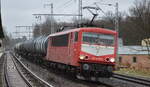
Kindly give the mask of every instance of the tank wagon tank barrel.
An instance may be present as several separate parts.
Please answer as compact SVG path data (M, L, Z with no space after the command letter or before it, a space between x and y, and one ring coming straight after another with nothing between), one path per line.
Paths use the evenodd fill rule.
M26 52L36 53L41 54L46 54L48 41L48 36L42 36L37 38L29 40L28 40L24 42L18 43L15 47L14 49L18 51L21 50L25 51Z

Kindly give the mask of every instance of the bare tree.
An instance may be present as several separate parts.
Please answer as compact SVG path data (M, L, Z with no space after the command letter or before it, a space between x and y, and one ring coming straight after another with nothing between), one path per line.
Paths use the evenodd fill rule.
M34 27L33 34L34 39L35 38L39 36L40 36L40 25L36 24Z
M55 33L57 31L58 27L59 27L57 21L56 23L55 19L52 19L52 20L48 18L47 17L46 21L41 24L36 24L34 28L33 35L35 37L37 37L41 35L48 35L52 33L52 29L51 28L53 27ZM54 23L51 23L52 22Z
M136 0L135 2L135 6L130 9L130 15L131 13L130 20L133 27L132 28L134 29L135 33L134 35L137 37L139 38L136 38L138 42L137 44L140 44L141 40L145 39L146 38L150 38L150 1L148 0L144 0L138 1Z

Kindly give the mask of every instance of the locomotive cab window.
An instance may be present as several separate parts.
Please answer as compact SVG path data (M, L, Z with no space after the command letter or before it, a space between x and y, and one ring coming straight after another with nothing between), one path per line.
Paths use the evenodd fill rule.
M69 34L64 34L66 35L53 36L52 39L51 45L56 47L59 46L57 47L64 46L68 46Z
M92 32L83 32L83 41L82 39L83 43L97 44L103 45L114 46L114 36L109 34L96 33Z

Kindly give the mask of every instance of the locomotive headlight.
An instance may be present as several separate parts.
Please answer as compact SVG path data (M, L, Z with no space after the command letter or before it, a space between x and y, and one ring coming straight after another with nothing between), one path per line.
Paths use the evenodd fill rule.
M115 58L110 58L110 62L115 62Z
M82 60L85 59L86 56L84 55L80 55L80 59Z

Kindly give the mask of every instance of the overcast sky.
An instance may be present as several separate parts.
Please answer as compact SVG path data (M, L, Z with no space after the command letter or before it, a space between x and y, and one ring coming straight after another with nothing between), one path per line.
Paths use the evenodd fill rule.
M2 16L3 26L5 27L6 31L13 34L16 28L14 27L17 25L31 25L38 21L32 14L39 13L50 13L50 6L46 6L44 9L44 4L48 4L53 3L54 5L54 13L74 13L74 14L78 12L78 0L1 0ZM135 0L83 0L83 6L94 6L93 2L108 3L115 4L117 1L119 4L119 11L124 11L128 12L129 7L133 6L133 4ZM98 4L102 9L106 12L110 10L110 11L114 11L115 8L113 7L106 6ZM71 17L66 18L62 17L58 17L57 20L58 21L71 20ZM87 11L83 11L85 17L91 17L91 13L90 15ZM104 13L98 13L101 15ZM42 20L44 20L43 18Z

